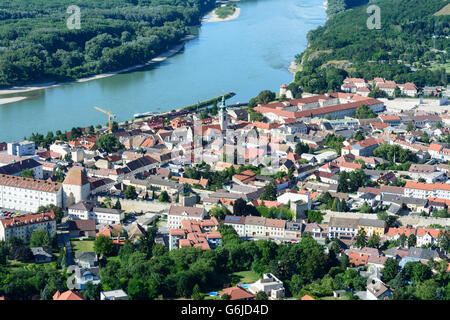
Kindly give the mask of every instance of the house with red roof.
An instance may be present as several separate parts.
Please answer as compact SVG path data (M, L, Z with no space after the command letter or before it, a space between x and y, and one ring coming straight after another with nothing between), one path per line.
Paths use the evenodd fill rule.
M253 300L255 297L255 295L247 291L247 290L240 286L236 286L234 287L226 288L220 293L218 294L221 296L225 294L229 295L230 296L230 300Z
M62 293L58 290L53 296L53 300L63 300L67 301L72 300L85 300L84 298L78 291L74 290L69 290Z

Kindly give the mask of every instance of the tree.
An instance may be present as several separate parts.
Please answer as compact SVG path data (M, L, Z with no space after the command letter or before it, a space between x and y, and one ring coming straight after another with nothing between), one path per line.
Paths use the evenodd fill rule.
M30 169L26 168L24 169L23 169L21 173L22 177L27 178L35 178L34 171Z
M385 263L383 268L381 272L383 277L384 282L386 283L390 281L396 277L400 270L399 263L396 259L390 258L388 258Z
M309 149L309 146L305 143L300 142L296 144L295 149L295 153L298 155L302 155L303 153L307 153Z
M396 97L396 98L401 96L402 95L401 90L398 86L396 86L393 93L394 97Z
M414 127L412 123L413 122L409 122L407 125L406 129L408 133L409 132L414 131Z
M198 284L195 284L193 290L191 298L193 300L203 300L203 295L201 293L200 288Z
M127 199L137 199L138 195L134 186L128 185L124 193L124 198Z
M113 208L119 210L121 210L121 204L119 199L118 198Z
M160 201L158 202L170 202L170 199L168 193L166 191L162 191L160 195L158 200Z
M236 216L243 216L247 215L247 211L246 213L247 204L246 201L241 198L240 198L236 200L233 205L233 214Z
M220 220L223 220L228 213L229 215L229 213L226 207L222 206L215 205L209 212L209 215L213 217L215 217Z
M44 229L38 229L33 232L32 233L30 237L30 247L51 247L51 243L50 238L48 232Z
M256 293L255 300L268 300L268 296L267 295L265 292L266 291L261 290Z
M276 96L277 95L273 92L269 90L264 90L260 92L256 98L259 103L265 105L263 104L267 104L272 101L275 100Z
M421 141L428 144L429 142L430 144L430 138L426 131L425 130L421 136Z
M368 241L367 246L373 248L377 248L377 250L380 246L380 238L377 234L373 234L369 237Z
M436 300L438 299L438 295L439 285L434 279L429 279L417 285L415 293L418 298L422 300Z
M261 195L261 200L277 201L277 191L273 183L269 183L269 184L265 186Z
M364 229L359 229L359 230L356 236L355 241L356 239L355 244L358 248L362 248L366 246L367 244L367 238L366 233Z
M438 241L439 247L446 253L448 253L450 250L450 233L447 231L442 230L439 234Z
M104 235L99 235L94 242L94 250L96 254L102 254L107 256L111 256L114 252L114 246L110 238Z
M121 145L117 137L113 135L109 134L104 134L106 135L99 136L96 141L98 148L99 148L109 153L110 153L121 148Z
M416 244L416 240L417 242L416 236L414 234L410 234L410 236L408 238L408 247L414 247Z
M376 118L377 116L377 114L370 108L365 105L361 105L361 106L357 108L355 114L355 118L360 119Z
M400 235L398 241L401 247L404 247L407 242L407 238L405 234L404 233Z
M94 284L90 281L86 283L86 289L82 291L83 297L87 300L100 300L100 294L102 291L102 287L101 283L97 284Z
M225 293L225 295L224 293L221 297L221 300L230 300L231 298L231 296Z
M371 213L373 210L371 206L366 202L364 202L359 211L359 212L364 213Z

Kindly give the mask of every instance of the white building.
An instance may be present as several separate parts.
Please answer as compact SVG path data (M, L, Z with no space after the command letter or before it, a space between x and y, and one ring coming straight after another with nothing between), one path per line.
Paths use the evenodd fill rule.
M436 198L450 200L450 184L442 183L436 183L431 184L418 182L408 181L407 182L404 188L406 197L417 198L421 199Z
M57 182L51 182L44 180L39 180L30 178L26 178L2 174L0 177L0 208L12 209L29 212L37 212L40 206L46 206L52 204L59 207L62 207L63 195L62 189L62 184Z
M100 295L100 300L129 300L128 295L121 289L117 289L119 290L105 291L101 292Z
M284 287L283 282L270 273L264 273L262 279L260 279L251 285L248 290L252 293L255 294L260 291L264 291L270 299L278 299L285 296L285 291Z
M0 222L0 241L6 241L13 237L19 238L25 242L29 242L30 237L33 232L38 229L43 229L47 231L51 237L56 234L56 215L52 212L47 212L45 213L34 214L26 215L21 217L1 219Z
M224 224L230 226L234 228L237 233L240 237L244 237L246 235L245 230L245 217L243 216L226 216L224 220Z
M57 141L51 145L50 146L50 151L60 154L63 158L66 154L69 154L71 149L71 147L65 142Z
M206 214L206 210L203 208L192 207L188 207L172 205L169 209L168 216L168 229L178 229L182 227L181 220L195 220L199 221L203 219Z
M30 141L24 140L26 141L18 142L12 142L7 144L7 151L9 155L24 156L30 155L34 155L36 150L35 143Z
M265 237L284 238L285 234L286 220L278 219L272 219L269 218L265 219Z
M266 236L265 227L265 219L264 217L252 216L246 216L245 219L245 235L248 237L264 237Z
M73 205L68 208L68 215L70 219L75 220L95 220L96 224L102 224L119 225L124 218L124 212L121 210L106 208L96 207L94 201L82 201Z

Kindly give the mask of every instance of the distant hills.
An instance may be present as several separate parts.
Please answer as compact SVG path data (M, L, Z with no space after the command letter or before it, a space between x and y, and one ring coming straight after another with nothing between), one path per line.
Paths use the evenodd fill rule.
M449 37L450 16L446 15L449 10L450 0L378 0L374 1L352 0L328 0L328 20L326 24L308 33L308 48L295 59L300 68L296 74L294 82L291 86L300 86L305 92L321 93L338 89L343 80L346 76L367 78L381 77L401 83L414 82L419 87L430 85L446 85L449 79L448 72L450 70L449 55L450 42ZM376 5L380 7L381 19L381 29L368 29L366 20L371 16L366 11L368 5Z

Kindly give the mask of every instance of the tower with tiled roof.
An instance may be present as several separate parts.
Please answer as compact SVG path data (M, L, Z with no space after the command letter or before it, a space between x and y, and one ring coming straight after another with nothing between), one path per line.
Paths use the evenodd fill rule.
M63 183L64 199L64 206L66 207L70 206L83 200L87 200L90 195L90 183L86 175L83 171L81 167L74 167L69 170Z

